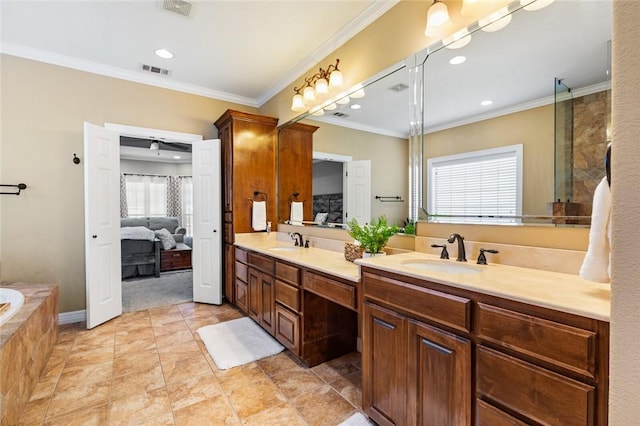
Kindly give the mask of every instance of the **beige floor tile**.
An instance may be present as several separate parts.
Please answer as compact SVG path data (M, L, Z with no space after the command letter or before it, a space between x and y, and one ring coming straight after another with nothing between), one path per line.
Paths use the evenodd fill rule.
M149 338L145 338L133 340L129 342L123 343L115 346L115 352L116 356L122 354L154 349L156 346L154 336Z
M287 398L292 399L304 393L309 393L320 387L321 387L327 384L310 370L288 370L272 377L273 381Z
M222 388L213 374L206 374L190 378L183 382L173 383L167 386L173 410L179 409L224 393Z
M228 394L229 400L236 411L239 417L243 420L266 409L280 404L287 401L286 398L270 380L266 379L265 380L247 385L242 387L236 388Z
M64 391L80 383L88 384L89 383L109 381L112 377L113 365L113 361L108 361L100 364L78 365L70 367L65 366L58 382L57 389L59 391Z
M114 349L113 345L101 347L97 346L75 348L68 356L65 363L65 368L91 366L89 365L101 364L112 361L114 357Z
M287 403L285 403L277 406L271 407L243 420L243 424L246 426L280 426L284 425L289 426L306 426L307 424L302 418L299 413L294 407Z
M157 365L149 367L149 368L118 377L114 377L112 386L112 399L118 399L133 394L140 394L154 390L165 386L165 382L161 366L158 362Z
M183 382L193 377L201 375L212 375L213 373L210 368L203 355L200 353L199 355L189 358L182 359L167 363L162 363L162 367L167 384L170 384Z
M76 383L65 389L61 389L59 384L52 398L49 407L47 411L46 420L57 417L78 409L102 405L109 402L111 384L109 380L104 382L82 383Z
M361 369L355 363L360 361L355 358L357 353L346 355L316 366L311 369L328 383L335 381Z
M135 329L126 329L117 331L115 335L115 342L116 346L133 342L134 341L142 339L153 339L155 336L153 332L153 328L150 326L146 326Z
M116 377L136 372L160 365L160 360L157 349L148 349L143 351L128 353L122 353L115 356L113 368L113 376Z
M119 425L132 424L131 419L153 419L171 414L170 402L165 387L147 392L132 394L112 401L110 411L110 425Z
M231 426L240 425L240 420L225 395L217 395L217 396L207 399L174 411L174 417L177 425L182 426L204 425L211 426Z
M267 375L271 377L279 374L285 371L295 370L296 371L304 371L309 370L299 360L295 359L289 351L284 351L278 354L256 361L256 362Z
M311 426L335 426L345 420L351 415L356 412L355 408L341 397L330 385L324 385L312 393L304 394L292 400L293 405L297 408L306 422Z
M50 398L53 394L58 383L59 377L49 377L43 376L37 383L31 395L30 400L31 401L37 400L43 398Z
M44 424L46 426L100 426L108 424L109 414L109 410L108 403L100 406L81 409L73 411L65 415L47 420Z
M267 378L266 374L261 370L255 362L224 370L220 370L214 371L217 377L224 390L228 393L236 388L263 381Z
M175 346L160 348L158 351L160 358L160 360L163 365L169 363L174 362L181 359L190 358L203 353L197 343L193 340L189 342Z
M156 335L156 344L158 348L162 348L172 346L180 345L184 343L188 343L194 340L193 334L189 328L185 325L185 329L178 331L172 331L165 333L160 333Z
M17 426L25 426L40 425L43 421L48 407L50 402L50 397L42 397L44 398L36 399L32 398L27 404L23 410L21 414L19 422Z
M362 396L361 389L362 375L361 371L356 371L331 383L331 385L344 399L348 401L354 406L360 410L362 409Z

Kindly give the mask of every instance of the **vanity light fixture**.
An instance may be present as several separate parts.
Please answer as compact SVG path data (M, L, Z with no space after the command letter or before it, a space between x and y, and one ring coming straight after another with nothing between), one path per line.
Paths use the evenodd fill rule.
M511 22L512 16L509 11L507 7L504 7L492 13L486 17L477 21L482 30L486 32L493 32L498 31L504 28Z
M460 14L464 16L478 16L481 8L482 8L481 4L481 0L463 0L461 8ZM533 1L535 0L528 0Z
M449 28L452 24L446 4L438 0L434 0L432 5L429 8L427 14L427 21L425 31L425 36L430 37L435 37L442 36Z
M551 4L554 0L521 0L521 5L524 5L523 9L528 11L532 11L539 10Z
M294 94L291 108L293 111L300 112L312 107L315 102L324 100L330 95L332 90L339 89L343 86L343 76L338 67L340 59L336 59L335 64L330 64L326 69L320 68L317 73L309 77L305 77L303 86L299 87L294 87Z
M349 103L350 101L350 97L348 96L344 96L336 101L337 104L344 105Z
M447 49L458 49L463 47L467 45L471 40L471 35L466 27L458 31L457 31L450 36L443 39L443 43Z
M165 59L171 59L174 57L173 53L167 50L168 49L163 49L159 49L155 50L155 54L159 57Z
M329 111L331 110L335 110L337 107L336 103L332 103L330 104L325 106L324 109L325 110Z
M359 88L359 89L349 95L352 98L357 99L361 98L365 96L365 93L364 88Z
M466 61L466 57L464 56L456 56L452 58L451 58L449 62L452 65L456 65L464 63Z

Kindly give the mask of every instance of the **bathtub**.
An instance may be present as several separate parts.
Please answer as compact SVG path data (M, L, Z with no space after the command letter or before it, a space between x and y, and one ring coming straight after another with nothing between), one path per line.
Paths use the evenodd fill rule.
M0 304L5 303L10 303L10 307L0 313L0 325L8 321L18 312L24 303L25 297L20 291L8 288L0 287Z

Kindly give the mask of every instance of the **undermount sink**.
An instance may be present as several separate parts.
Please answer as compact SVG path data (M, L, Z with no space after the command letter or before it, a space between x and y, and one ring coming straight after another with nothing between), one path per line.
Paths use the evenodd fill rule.
M283 246L279 247L274 247L268 248L269 251L286 252L292 252L297 251L301 248L300 247L294 246Z
M427 271L444 273L461 274L472 274L482 272L481 268L475 265L453 261L448 261L414 260L410 260L408 261L402 262L403 266Z

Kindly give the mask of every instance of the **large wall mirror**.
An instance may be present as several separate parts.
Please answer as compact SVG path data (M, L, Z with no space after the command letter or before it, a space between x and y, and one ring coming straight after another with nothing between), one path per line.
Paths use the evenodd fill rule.
M485 31L476 25L469 44L455 49L445 46L430 54L423 52L424 61L421 70L424 93L423 124L423 210L432 221L486 223L544 223L588 225L594 189L606 173L604 165L610 119L610 76L611 2L607 0L593 1L556 1L541 10L525 10L518 2L505 27L497 31ZM478 182L494 181L488 194ZM496 191L495 181L505 190ZM491 208L486 214L481 206Z

